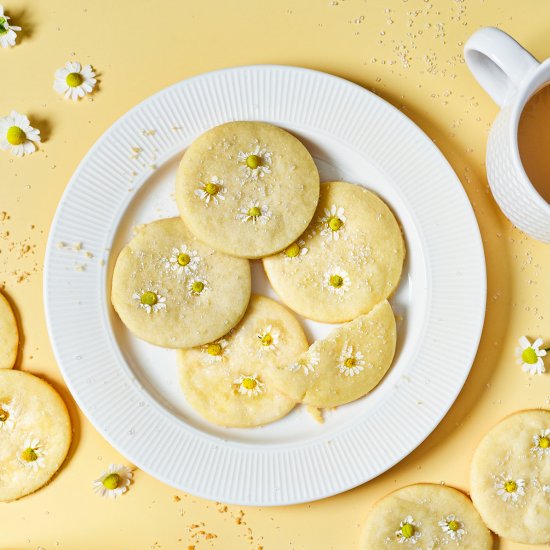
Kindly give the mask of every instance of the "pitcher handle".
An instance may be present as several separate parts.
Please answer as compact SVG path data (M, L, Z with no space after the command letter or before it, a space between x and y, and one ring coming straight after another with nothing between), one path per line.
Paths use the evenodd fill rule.
M496 28L486 27L477 31L469 38L464 47L465 60L469 68L478 82L499 106L503 106L515 92L526 75L538 67L539 63L535 58L508 34Z

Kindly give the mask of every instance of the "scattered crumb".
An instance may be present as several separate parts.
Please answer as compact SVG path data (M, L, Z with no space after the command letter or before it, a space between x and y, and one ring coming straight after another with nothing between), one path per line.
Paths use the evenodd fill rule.
M86 265L84 264L75 264L75 271L82 272L86 271Z
M82 248L82 242L78 242L74 244L73 243L72 249L75 251L80 251Z
M321 424L323 424L325 420L324 419L323 413L322 409L310 406L306 406L306 411L312 416L315 421Z
M173 497L173 502L177 502L176 503L181 501L181 498L179 496L175 495Z

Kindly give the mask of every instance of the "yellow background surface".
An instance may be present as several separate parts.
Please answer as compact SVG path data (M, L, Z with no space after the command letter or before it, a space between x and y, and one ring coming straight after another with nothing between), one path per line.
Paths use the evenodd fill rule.
M522 408L547 407L550 402L550 373L532 379L515 364L514 351L519 335L550 337L549 308L550 249L515 230L499 211L487 187L484 165L486 134L498 109L472 78L463 60L463 43L479 26L497 26L511 33L539 59L550 57L550 9L546 0L367 0L231 0L158 1L128 0L4 0L4 6L14 23L25 27L18 47L0 51L0 115L14 109L28 114L45 139L38 153L22 160L0 153L0 211L8 214L0 224L0 283L17 310L25 338L17 367L43 376L57 387L70 408L76 434L67 463L49 486L17 502L0 505L0 550L44 549L185 549L194 543L197 549L354 549L368 509L382 495L401 486L419 481L443 482L468 491L469 458L483 433L505 415ZM42 301L42 265L48 231L56 206L73 171L95 140L127 110L156 91L189 76L224 67L259 63L289 64L322 70L350 79L377 93L407 114L436 142L456 171L474 207L483 238L488 265L488 303L485 327L478 355L463 392L440 425L420 447L391 470L363 486L330 499L299 506L260 509L221 505L181 493L137 470L130 492L116 501L101 499L92 492L91 483L109 463L126 461L109 446L81 414L64 385L48 340ZM68 60L94 64L101 83L93 98L74 104L63 100L52 89L54 71ZM454 351L452 333L439 355L442 362ZM501 540L500 550L528 548Z

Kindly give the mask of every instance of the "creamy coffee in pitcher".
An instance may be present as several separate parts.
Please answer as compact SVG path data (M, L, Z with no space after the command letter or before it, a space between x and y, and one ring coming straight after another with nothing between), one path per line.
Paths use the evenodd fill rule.
M528 177L541 196L550 204L550 85L547 85L533 95L525 106L519 122L518 133L518 145L521 161Z

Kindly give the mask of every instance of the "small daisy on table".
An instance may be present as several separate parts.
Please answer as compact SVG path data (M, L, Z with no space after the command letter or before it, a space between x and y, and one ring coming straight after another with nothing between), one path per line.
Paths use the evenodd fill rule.
M9 24L10 17L4 13L4 9L2 5L0 5L0 47L7 48L15 46L17 36L16 31L22 31L21 27L12 25Z
M550 348L540 349L543 343L542 338L538 338L531 344L528 338L522 335L519 339L519 345L516 349L517 364L521 365L523 371L532 375L537 374L539 375L545 372L545 368L543 359L547 354L547 352Z
M101 496L111 498L115 498L121 495L127 491L132 479L133 475L130 469L123 465L111 464L107 470L102 473L100 477L93 482L94 491Z
M64 67L57 70L55 74L54 86L54 90L63 95L65 99L77 100L92 92L97 82L95 77L96 75L90 64L83 67L80 63L68 61Z
M0 118L0 148L6 150L19 157L31 154L37 149L35 143L40 142L40 131L32 127L29 120L26 116L15 111L11 111L10 115L5 117Z

